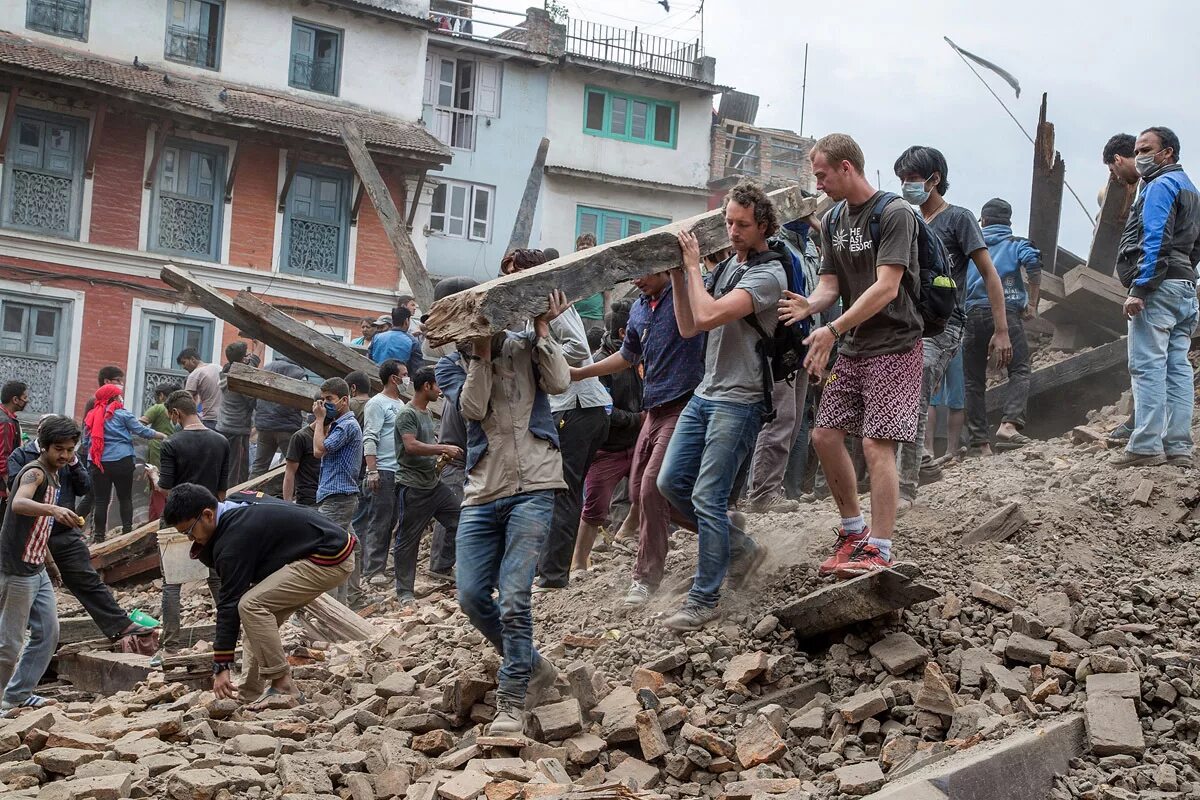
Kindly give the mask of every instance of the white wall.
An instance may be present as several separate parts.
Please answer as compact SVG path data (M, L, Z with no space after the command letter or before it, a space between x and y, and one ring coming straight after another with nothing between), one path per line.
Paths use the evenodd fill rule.
M708 182L709 170L712 95L676 87L664 82L631 78L602 72L586 72L576 67L564 67L554 71L550 80L548 105L547 134L551 141L551 152L548 163L607 174L631 177L671 184L702 187ZM613 139L583 133L585 86L594 86L644 97L679 102L678 134L675 149Z
M542 246L555 246L564 254L573 250L576 233L577 209L580 205L677 221L707 211L707 202L705 196L691 196L673 192L657 191L556 175L545 175L539 202L541 211L540 240Z
M202 69L164 59L167 0L92 0L87 43L26 29L26 1L6 0L0 3L0 28L57 46L78 49L120 61L131 62L135 56L151 66L161 66L176 72L191 72L214 79L262 87L319 100L331 97L288 87L292 17L343 30L342 68L338 98L411 121L420 117L426 32L405 23L294 0L232 0L226 1L218 71Z

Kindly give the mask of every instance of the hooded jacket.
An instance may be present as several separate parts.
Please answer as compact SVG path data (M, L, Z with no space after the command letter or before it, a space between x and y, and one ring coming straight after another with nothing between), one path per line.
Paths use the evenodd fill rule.
M1147 178L1141 192L1133 205L1119 246L1117 264L1118 277L1133 297L1145 298L1165 280L1172 279L1196 280L1195 266L1200 260L1200 193L1178 163L1164 166Z
M1040 284L1042 267L1041 253L1029 240L1013 235L1011 225L993 224L983 228L984 238L1003 288L1006 308L1021 312L1028 304L1028 295L1021 269L1025 269L1030 284ZM972 261L968 266L965 305L967 311L977 308L991 308L985 284L975 265Z

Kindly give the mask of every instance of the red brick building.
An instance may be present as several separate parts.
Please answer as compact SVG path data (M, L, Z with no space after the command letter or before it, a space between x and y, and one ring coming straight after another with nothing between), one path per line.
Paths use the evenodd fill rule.
M121 365L127 372L126 405L140 412L151 387L171 376L182 376L174 357L185 347L196 347L207 360L220 361L224 347L238 332L201 308L187 305L157 277L164 263L176 263L229 294L245 288L312 326L315 334L347 340L359 335L358 320L390 310L403 285L396 257L340 141L339 126L348 119L357 122L399 209L407 213L427 171L449 162L451 153L419 124L421 75L408 75L403 64L420 65L430 23L423 16L393 10L401 4L359 0L306 4L260 0L245 5L260 16L234 24L246 8L205 0L172 0L164 27L159 4L110 0L15 0L0 17L0 81L0 382L18 378L30 383L31 411L80 414L103 364ZM292 46L286 58L255 61L242 52L255 34ZM149 37L135 46L107 34L144 7L157 8L152 19L130 21L130 38ZM381 41L410 52L393 54L377 46ZM368 67L378 68L372 95Z

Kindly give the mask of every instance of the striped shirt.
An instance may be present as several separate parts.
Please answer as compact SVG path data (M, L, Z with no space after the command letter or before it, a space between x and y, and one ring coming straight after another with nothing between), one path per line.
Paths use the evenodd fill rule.
M6 509L3 525L0 529L0 570L5 574L19 576L37 575L44 568L49 538L54 525L54 518L50 516L30 516L15 514L10 502ZM24 466L14 479L14 489L19 486L25 474L31 470L40 470L43 474L43 481L34 493L33 501L53 506L57 504L60 488L57 474L53 474L43 466L40 460L35 460Z

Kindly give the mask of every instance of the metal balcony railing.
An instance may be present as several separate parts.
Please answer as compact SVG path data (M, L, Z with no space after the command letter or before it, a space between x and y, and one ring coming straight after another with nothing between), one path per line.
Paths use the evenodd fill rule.
M637 69L680 78L695 78L695 63L702 55L699 41L687 43L642 33L636 27L630 30L577 19L567 19L566 48L568 53L586 58L609 62Z

